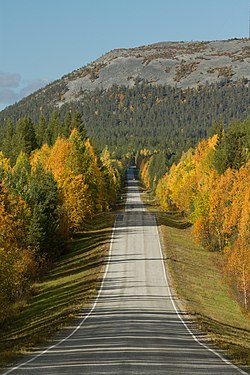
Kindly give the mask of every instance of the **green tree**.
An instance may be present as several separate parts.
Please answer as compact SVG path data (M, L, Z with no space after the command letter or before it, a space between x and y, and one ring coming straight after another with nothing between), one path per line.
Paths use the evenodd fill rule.
M71 129L69 130L77 129L81 135L82 138L85 139L86 139L87 135L85 125L82 119L82 117L79 112L75 112L73 116L71 124Z
M160 152L152 155L149 162L148 171L150 179L150 188L154 191L156 190L157 184L159 180L166 172L166 164L167 162L165 152Z
M39 122L35 129L36 133L36 136L38 148L41 148L42 146L46 141L46 129L47 129L45 117L43 116L41 116L39 120Z
M63 242L63 239L60 232L60 217L59 198L57 184L51 172L45 170L39 162L35 169L31 172L29 184L29 190L27 202L31 210L31 218L29 226L27 240L28 244L39 249L40 253L48 255L51 259L57 257L60 252L60 248Z
M246 120L245 122L241 123L237 122L232 124L229 129L225 134L218 146L214 158L214 165L217 171L221 174L225 172L229 168L238 169L247 161L249 157L250 147L250 120Z
M13 149L15 157L16 159L20 152L23 152L28 154L28 155L32 154L30 153L37 148L37 144L35 130L34 125L30 118L25 117L20 119L17 123L16 129L13 138Z
M2 150L5 156L11 160L13 163L13 143L14 127L13 123L9 118L6 125L6 126L2 143Z
M47 127L46 134L46 144L47 142L50 146L54 144L59 135L61 135L63 131L63 128L61 123L57 112L55 110L50 117Z
M72 117L71 112L68 111L65 116L64 118L63 127L63 133L62 135L66 136L64 137L69 137L70 133L72 129Z
M58 189L57 184L51 172L45 170L39 161L32 169L27 154L21 152L11 173L8 178L8 186L15 196L20 196L26 203L29 210L29 218L26 224L26 235L24 239L26 245L30 246L35 249L38 253L43 254L52 258L56 257L60 252L60 248L64 240L60 230L60 213Z

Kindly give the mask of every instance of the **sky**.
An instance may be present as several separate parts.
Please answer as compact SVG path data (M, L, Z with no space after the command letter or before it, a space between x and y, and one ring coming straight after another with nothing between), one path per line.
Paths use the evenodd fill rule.
M250 0L0 0L0 110L24 97L51 82L93 61L107 52L116 48L129 48L164 41L202 41L238 38L244 38L249 36L249 16Z

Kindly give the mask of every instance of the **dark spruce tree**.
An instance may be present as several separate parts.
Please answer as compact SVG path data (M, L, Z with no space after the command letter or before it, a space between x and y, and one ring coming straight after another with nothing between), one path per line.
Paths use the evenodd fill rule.
M214 165L218 172L222 174L229 168L238 169L249 159L250 141L250 118L241 123L237 122L232 123L232 124L228 130L224 135L219 143L215 154L214 161Z

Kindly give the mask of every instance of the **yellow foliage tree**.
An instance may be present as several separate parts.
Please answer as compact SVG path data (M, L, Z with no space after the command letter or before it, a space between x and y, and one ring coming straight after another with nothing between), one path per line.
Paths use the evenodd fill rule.
M140 172L141 178L146 188L149 189L150 187L150 183L149 170L148 172L149 166L149 161L150 159L145 157L145 158L142 159L140 167Z
M27 292L31 281L36 271L36 264L33 252L24 246L26 234L26 219L29 214L26 204L20 197L11 195L2 182L0 186L0 320L4 320L7 315L9 314L12 304L22 297L24 292Z
M89 192L88 187L85 183L84 175L78 175L76 176L72 175L67 177L67 178L64 182L63 188L64 196L64 205L67 212L68 217L70 225L70 228L75 230L80 229L84 222L85 218L91 217L92 213L91 198Z
M226 271L230 274L231 278L230 279L230 283L235 285L239 293L242 293L243 297L243 303L246 310L249 306L250 290L250 259L249 242L250 238L240 236L234 244L233 249L229 253L227 261Z
M241 167L238 171L235 172L235 176L230 194L230 200L231 204L227 208L227 214L224 221L224 230L232 241L237 238L239 232L243 233L242 228L242 217L247 217L247 211L249 216L250 207L247 201L249 196L250 184L250 161L246 163L246 165ZM244 221L247 223L247 220Z
M169 173L167 181L168 181L168 189L170 192L170 197L176 205L178 209L184 212L189 212L196 188L195 171L195 166L193 160L193 152L194 151L190 150L183 155L179 163L172 166Z
M101 157L101 161L103 168L104 179L106 179L102 181L106 182L106 199L111 205L115 203L117 195L117 192L119 188L121 183L121 179L120 172L122 169L122 163L112 159L109 151L107 147L103 150Z
M84 155L85 159L86 181L90 188L90 198L92 202L93 206L93 212L99 212L108 209L109 204L108 199L108 191L110 188L109 194L112 194L112 189L113 185L108 188L105 184L104 174L101 170L99 161L93 147L88 138L85 142L85 151Z
M229 208L229 212L225 219L224 228L225 232L230 236L229 249L227 253L228 256L226 268L226 272L230 274L230 282L236 286L239 293L242 293L243 297L243 303L245 308L249 308L250 288L250 161L237 172L231 193L231 198L232 202Z
M164 211L166 211L170 209L172 209L172 203L171 194L168 185L168 174L165 174L158 182L157 186L156 191L155 193L158 199L160 204Z
M196 148L185 153L178 164L172 166L170 170L159 182L156 192L162 206L165 210L169 208L168 203L169 199L174 201L178 208L186 213L194 225L194 234L200 243L210 250L218 250L227 253L226 272L230 277L230 281L243 297L244 307L249 308L250 286L250 167L250 161L246 162L239 170L228 169L221 175L214 169L214 158L219 137L216 135L210 139L201 141Z
M218 176L217 181L210 193L209 206L209 211L208 218L209 222L210 240L210 248L216 250L222 251L227 243L226 232L225 234L224 225L225 220L229 215L229 211L231 204L231 197L230 193L234 182L235 175L234 170L228 169L224 175Z
M34 151L33 152L31 155L30 160L31 168L32 166L33 170L37 168L38 163L41 163L44 168L47 169L48 169L48 165L47 165L49 157L50 157L51 149L48 145L49 144L44 144L41 148Z

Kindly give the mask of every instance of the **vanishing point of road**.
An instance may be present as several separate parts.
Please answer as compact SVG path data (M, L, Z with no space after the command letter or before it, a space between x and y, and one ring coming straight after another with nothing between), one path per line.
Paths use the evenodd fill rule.
M128 190L125 211L117 216L110 247L110 252L105 274L99 294L89 314L77 322L75 326L70 328L68 333L64 332L50 343L49 347L38 350L29 355L17 366L6 370L3 374L24 375L97 375L101 374L114 375L195 374L203 375L244 374L247 373L235 366L216 351L199 340L198 336L193 334L190 328L191 324L177 310L166 277L156 221L152 213L146 212L140 198L137 182L134 178L134 168L129 168L128 173Z

